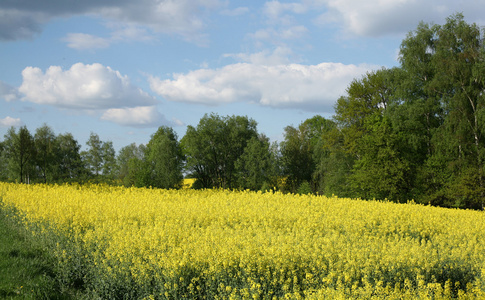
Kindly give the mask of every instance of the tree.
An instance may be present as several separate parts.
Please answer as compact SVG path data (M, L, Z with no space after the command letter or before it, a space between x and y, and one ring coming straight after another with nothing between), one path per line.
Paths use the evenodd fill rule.
M413 96L418 97L423 95L416 92L411 92L405 87L408 83L403 79L407 75L399 68L383 69L366 74L361 80L354 80L347 90L347 95L337 101L335 118L341 132L345 153L341 157L352 163L345 181L348 187L346 196L383 199L385 198L396 201L404 201L413 197L413 186L416 182L418 166L426 160L426 154L422 152L427 148L423 142L429 142L422 130L422 123L417 121L413 113L422 112L421 102L415 100ZM428 119L424 126L431 124ZM405 97L411 97L410 101Z
M433 62L436 69L440 70L434 80L434 87L442 92L443 105L448 112L442 128L447 131L450 138L450 144L455 150L455 160L463 166L458 173L466 177L469 173L475 173L480 197L473 199L468 199L472 202L476 200L483 210L483 198L485 197L483 171L483 159L485 154L483 137L484 133L483 118L485 114L485 97L482 93L485 89L484 50L483 37L480 29L477 24L467 25L462 14L457 14L447 19L447 23L439 28ZM472 172L467 170L472 168Z
M63 134L60 134L56 137L57 155L56 159L57 163L56 180L62 182L68 182L76 180L82 180L86 174L86 170L81 158L80 150L81 146L74 138L71 133L67 133Z
M183 163L184 159L181 147L177 139L177 135L172 128L164 126L158 128L157 132L153 134L148 144L147 144L145 156L146 180L145 184L155 187L168 189L169 188L177 188L181 186L183 178Z
M346 94L338 99L335 108L335 113L334 118L341 130L344 138L344 144L349 154L356 155L359 150L359 140L367 133L366 123L368 119L372 119L376 115L382 115L396 99L395 93L397 86L397 69L382 69L373 72L369 72L360 79L354 79L347 89Z
M287 191L296 192L299 186L305 182L311 183L312 190L316 192L318 178L313 176L319 176L314 173L316 169L317 162L315 160L315 156L314 152L319 142L321 135L329 130L334 126L333 122L317 115L312 118L308 119L303 122L296 128L292 126L286 126L284 140L281 144L281 161L283 168L283 173L286 178L285 183Z
M288 126L285 128L284 139L280 146L281 152L281 160L283 168L283 173L285 177L285 190L295 193L300 184L311 179L315 166L313 159L313 155L310 141L308 140L302 127L298 128Z
M417 151L415 157L424 162L418 174L423 185L421 189L430 202L460 207L481 207L484 196L483 159L484 153L483 128L485 75L483 34L477 24L467 24L462 14L455 14L447 19L446 24L430 26L423 23L403 41L401 48L401 62L403 70L406 75L402 83L402 93L406 98L405 105L396 110L402 119L406 114L408 122L404 123L396 118L392 124L406 124L407 129L402 127L398 130L412 132L407 135L417 149L426 149ZM475 193L466 192L467 196L457 195L455 191L463 190L461 184L474 187Z
M35 163L42 181L42 182L46 183L53 180L55 168L58 163L56 160L56 154L57 148L56 141L56 137L52 129L45 124L41 127L37 128L34 137L34 144L36 156L35 157Z
M33 159L35 156L34 140L26 126L19 127L18 134L13 126L10 128L5 136L4 144L6 151L6 155L10 172L10 176L12 179L20 181L21 183L25 182L30 183L30 177L33 167Z
M398 202L407 200L411 198L410 192L412 188L413 178L413 174L411 171L410 163L402 152L403 148L400 134L394 131L389 120L385 117L376 116L375 122L366 126L369 132L363 136L360 144L359 157L356 161L352 169L352 173L349 178L353 196L369 199L386 199Z
M238 187L245 189L260 190L266 185L275 187L277 184L277 177L278 175L276 158L271 148L271 145L268 138L262 134L257 137L252 137L248 142L242 154L235 162L235 168L237 172L237 179Z
M112 173L115 166L115 152L111 141L105 142L101 141L98 135L92 132L91 131L90 137L86 143L89 147L87 151L81 152L81 156L86 166L91 174L97 179L112 179Z
M142 186L145 184L143 182L145 177L142 173L145 157L146 147L142 144L138 146L134 143L129 145L122 148L119 153L116 160L117 162L117 173L118 179L120 179L123 185L128 186Z
M6 157L6 147L4 142L0 142L0 181L4 181L8 180L8 161Z
M331 196L334 194L342 196L349 196L348 180L353 164L353 158L344 150L343 135L336 122L332 120L325 119L322 123L321 129L318 136L318 139L313 151L313 159L315 163L315 169L312 175L312 180L314 184L314 190L320 194Z
M247 144L252 137L257 137L256 122L246 117L239 116L221 117L216 114L206 115L199 122L196 128L188 125L186 133L181 142L186 156L186 165L187 171L197 178L197 185L206 188L212 187L233 188L237 185L235 164L238 158L242 155Z
M81 152L81 155L88 169L93 175L97 176L101 174L103 161L102 150L102 144L103 144L98 135L93 132L92 131L89 138L86 143L89 148L85 151Z
M103 163L102 166L102 174L108 179L114 179L116 166L116 152L114 149L112 141L102 142L102 149L101 147Z

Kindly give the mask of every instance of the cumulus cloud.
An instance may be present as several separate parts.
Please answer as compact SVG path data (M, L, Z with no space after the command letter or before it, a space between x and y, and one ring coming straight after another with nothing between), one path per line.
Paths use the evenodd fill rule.
M139 106L141 107L123 108L118 108L108 109L101 117L101 119L113 122L121 125L135 127L155 127L164 124L170 123L156 108L155 106Z
M0 120L0 127L13 127L11 126L17 127L22 125L22 122L20 118L13 118L9 116L6 117Z
M15 88L5 83L0 80L0 98L2 98L7 101L7 102L12 101L19 99L19 97L18 90Z
M352 35L363 36L379 36L393 34L402 34L414 29L417 23L421 21L429 22L443 20L450 15L456 12L463 12L466 17L472 22L478 22L484 20L483 16L485 0L473 1L435 0L424 1L408 0L371 0L367 1L353 0L314 0L312 5L319 5L325 7L327 11L318 18L318 23L322 24L333 23L340 24L345 32Z
M145 26L157 32L179 34L188 39L193 39L204 27L204 18L205 12L220 6L219 0L181 0L177 1L169 0L108 0L104 1L94 0L75 1L55 0L44 1L32 0L25 0L21 1L0 1L0 39L10 40L30 38L42 30L42 26L53 18L74 15L95 15L113 21L128 24L135 24Z
M362 75L366 72L377 67L368 65L346 65L339 63L323 63L316 65L288 64L272 65L261 65L249 63L236 63L217 69L201 69L182 74L173 74L173 79L167 79L163 80L156 77L149 77L150 88L155 92L170 101L174 101L214 105L236 102L244 102L257 103L264 106L300 108L304 110L324 112L331 112L333 104L343 94L351 80Z
M47 104L65 108L96 109L100 109L130 107L153 105L157 101L139 88L130 83L129 78L110 68L97 63L91 65L87 64L77 63L72 66L69 70L64 70L58 66L52 66L47 69L45 73L40 69L35 67L27 67L22 71L23 81L18 91L24 95L22 100L40 104Z

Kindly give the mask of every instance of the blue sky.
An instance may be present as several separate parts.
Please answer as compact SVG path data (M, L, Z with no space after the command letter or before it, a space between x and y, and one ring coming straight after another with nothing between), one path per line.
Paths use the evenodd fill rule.
M290 125L296 126L306 119L318 114L330 119L336 99L341 96L352 79L361 77L365 72L381 68L397 66L400 43L409 31L414 30L420 21L443 24L449 15L462 11L467 22L485 25L485 0L367 0L236 1L222 0L91 0L80 1L50 0L0 0L0 140L10 127L26 125L31 132L46 123L58 134L69 132L84 146L91 132L97 133L103 141L112 141L117 150L131 143L147 143L159 126L171 126L182 138L188 125L196 126L204 114L213 112L222 115L245 115L257 121L259 131L274 140L282 140L284 127Z

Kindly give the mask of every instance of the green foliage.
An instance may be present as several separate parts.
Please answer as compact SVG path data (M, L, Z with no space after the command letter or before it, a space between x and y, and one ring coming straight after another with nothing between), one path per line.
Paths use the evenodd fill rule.
M334 127L334 123L320 116L315 116L312 118L308 119L303 122L296 128L288 125L285 129L284 140L281 144L281 160L284 176L286 177L285 190L292 192L296 192L300 184L305 181L312 181L312 176L315 170L316 166L314 159L314 152L322 133L327 131Z
M353 81L347 90L347 94L337 101L335 119L337 123L340 140L336 143L329 143L328 137L319 143L324 147L316 152L319 162L316 173L321 183L320 189L327 194L338 190L340 196L347 196L405 201L413 198L419 202L461 208L483 208L484 188L483 167L484 151L485 81L483 33L476 24L467 24L460 13L448 18L446 24L432 26L422 23L403 40L400 51L401 68L384 69L366 74L362 79ZM335 165L344 166L347 157L347 168L341 169L343 189L333 186L328 190L329 178L337 178L328 166ZM331 157L339 157L341 164L328 164Z
M252 137L248 142L241 156L235 161L235 168L237 171L237 182L239 187L243 189L258 190L263 189L264 182L265 184L272 183L276 185L278 175L277 164L275 153L271 151L271 147L268 137L261 135L258 137Z
M7 161L9 173L9 178L15 181L22 182L30 182L30 176L32 175L35 155L34 140L26 126L21 126L17 132L14 127L10 128L5 136L4 145L5 157Z
M61 288L57 282L54 269L55 264L52 256L36 242L22 226L14 220L13 215L13 214L0 205L0 298L7 299L75 299L74 295L78 292L71 290L67 291Z
M147 177L143 175L143 165L146 149L147 148L143 144L138 146L134 143L129 145L122 148L119 153L117 157L117 170L118 178L124 186L136 186L140 187L144 185L143 182L145 177Z
M57 136L56 141L56 145L57 149L56 154L56 161L57 163L55 172L57 173L54 177L56 182L64 182L81 181L84 179L86 171L84 164L81 158L80 151L81 146L74 138L71 133L65 133Z
M169 127L163 126L158 128L157 132L152 135L151 139L147 145L145 152L144 161L141 172L143 172L145 181L143 185L161 188L177 188L181 186L183 177L182 172L184 156L183 156L182 149L178 141L176 133ZM133 164L137 160L131 160L131 169L134 168Z
M301 195L304 194L311 194L312 192L312 190L309 182L307 181L303 181L300 185L297 190L297 193Z
M56 146L56 137L54 133L51 128L45 124L36 130L34 139L35 162L38 169L38 174L41 179L44 183L51 182L53 179L54 173L54 169L56 165L56 152L55 154Z
M236 168L236 161L242 156L249 141L253 138L257 138L257 124L254 120L241 116L221 117L216 114L206 115L199 122L196 128L188 125L186 133L181 142L186 158L186 170L194 176L198 180L197 184L205 188L215 187L222 188L233 188L237 187L237 179L238 171Z

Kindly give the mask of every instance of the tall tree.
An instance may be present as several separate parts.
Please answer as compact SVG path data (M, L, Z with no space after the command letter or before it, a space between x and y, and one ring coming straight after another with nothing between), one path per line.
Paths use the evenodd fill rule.
M115 152L111 141L105 142L101 141L99 137L96 133L91 132L90 137L87 142L88 150L81 152L82 159L89 171L96 179L107 180L111 180L116 163L115 158Z
M88 169L92 174L96 176L100 175L102 171L103 159L103 153L102 149L103 143L95 132L91 132L90 136L87 142L88 150L80 153Z
M68 182L76 180L83 180L85 175L86 171L85 167L82 161L80 152L81 146L74 138L71 133L67 133L63 134L59 134L56 138L57 152L57 163L56 180L62 182Z
M186 133L182 140L182 144L187 159L186 164L187 170L197 178L198 182L197 184L203 187L211 187L232 188L237 186L236 179L235 161L242 155L249 140L253 137L257 137L257 132L256 128L257 124L254 120L241 116L221 117L216 114L206 115L199 122L197 128L188 125Z
M237 179L238 187L245 189L260 190L265 186L276 187L278 174L277 165L275 154L271 149L271 145L268 138L262 134L257 137L252 137L248 142L243 152L236 161L235 166L237 174Z
M315 160L315 151L320 139L321 135L334 127L334 123L318 115L304 121L296 128L288 125L285 129L284 140L281 144L281 161L286 179L285 182L286 190L294 193L303 182L308 182L313 190L316 192L318 183L318 176L315 172L317 163Z
M407 200L410 196L410 192L416 173L410 160L415 158L405 150L409 148L404 141L403 135L407 135L407 132L398 132L391 121L396 107L402 106L403 101L399 92L402 77L402 73L398 68L392 69L383 69L366 74L361 80L354 80L347 90L347 96L340 98L337 103L335 117L342 133L347 154L353 156L353 165L347 179L350 189L350 196L370 198L386 198L394 200Z
M105 177L107 179L114 179L116 167L116 152L114 149L112 141L102 142L101 153L102 151L102 161L103 159L102 168L102 173Z
M142 174L143 167L145 158L146 147L142 144L138 146L134 143L129 145L122 148L119 153L116 159L117 163L117 171L118 177L125 186L144 186L144 179L146 176Z
M177 188L181 186L183 178L183 174L182 172L184 159L181 147L178 141L177 135L173 129L165 126L160 126L155 134L153 134L146 148L145 158L148 178L146 184L160 188Z
M401 119L407 113L406 123L396 118L394 124L405 124L399 130L412 133L407 135L413 142L417 149L426 149L417 151L415 157L420 159L424 156L424 162L419 175L423 193L427 194L431 202L460 207L472 207L483 206L482 200L485 195L483 161L484 156L483 121L485 99L483 93L485 83L483 34L477 24L467 24L462 14L455 14L448 18L446 24L432 26L421 23L415 31L410 33L401 45L401 62L406 78L402 82L402 90L406 98L404 105L398 109ZM464 186L476 186L471 189Z
M480 199L477 199L483 210L484 186L483 170L484 146L483 137L484 133L483 118L485 114L485 97L483 93L485 89L484 51L483 36L477 24L467 24L460 13L447 19L447 23L440 28L436 44L435 61L435 67L440 71L434 80L435 87L443 92L443 105L449 111L444 124L451 134L459 159L464 161L466 169L473 168L480 192ZM470 172L463 172L464 175Z
M318 139L313 151L313 159L315 163L315 169L312 175L312 180L315 186L314 190L320 194L330 196L334 194L342 196L349 196L349 191L347 181L353 165L353 158L344 150L343 137L342 133L338 127L336 122L332 120L324 119L323 124L319 133Z
M6 147L4 141L0 142L0 181L4 181L8 180L8 161L6 155Z
M20 181L21 183L25 182L30 183L30 177L33 167L33 160L35 156L34 140L26 126L21 126L17 133L14 127L10 128L5 136L6 156L9 162L8 164L12 179Z
M38 169L39 175L41 178L42 182L46 183L53 180L55 168L58 163L56 160L56 152L58 148L56 144L56 137L52 129L46 124L41 127L37 128L34 137L34 143L36 156L35 158L35 162Z

